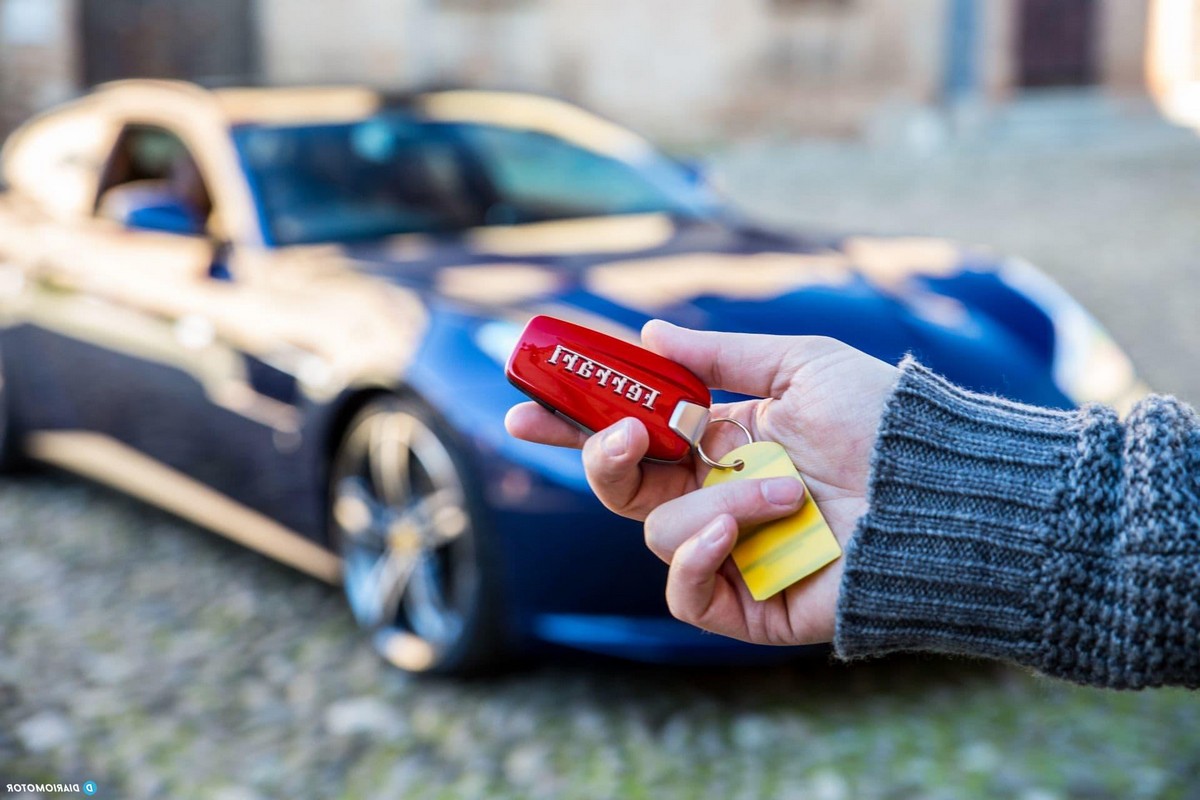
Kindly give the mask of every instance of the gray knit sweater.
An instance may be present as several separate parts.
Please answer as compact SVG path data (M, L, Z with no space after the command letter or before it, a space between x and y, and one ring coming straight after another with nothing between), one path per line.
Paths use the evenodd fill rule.
M1141 402L1123 423L1111 409L1093 405L1074 412L1041 409L967 392L908 359L882 420L872 466L868 508L848 549L837 620L836 651L845 658L908 650L928 650L1002 658L1072 681L1118 688L1136 688L1169 684L1200 686L1200 420L1190 407L1172 398L1152 397Z

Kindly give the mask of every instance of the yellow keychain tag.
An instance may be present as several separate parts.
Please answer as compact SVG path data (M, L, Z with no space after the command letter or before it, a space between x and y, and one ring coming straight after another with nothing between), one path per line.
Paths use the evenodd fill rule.
M764 600L817 571L838 558L842 551L836 539L808 492L800 509L789 517L769 522L742 533L732 553L733 559L755 600ZM702 485L708 487L731 481L791 476L803 480L782 446L776 442L751 442L724 455L721 463L711 461L701 452L701 457L713 467ZM733 468L740 460L741 468Z

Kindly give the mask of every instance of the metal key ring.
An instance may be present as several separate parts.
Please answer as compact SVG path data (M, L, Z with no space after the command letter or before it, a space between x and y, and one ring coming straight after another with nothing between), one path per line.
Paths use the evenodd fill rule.
M702 462L714 469L727 469L740 470L746 465L742 459L737 459L731 464L721 463L710 458L703 450L700 439L698 439L695 446L696 452ZM714 424L723 422L735 425L745 434L748 443L753 443L753 436L745 425L732 418L714 418L708 421L706 428Z

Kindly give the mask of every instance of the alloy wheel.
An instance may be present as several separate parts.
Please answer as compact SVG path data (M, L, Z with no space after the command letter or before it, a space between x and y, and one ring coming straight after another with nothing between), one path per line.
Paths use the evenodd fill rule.
M447 446L422 416L399 400L387 400L369 405L351 424L335 461L331 485L333 521L342 552L346 595L357 622L371 634L375 647L389 660L407 671L422 671L435 666L462 637L479 582L475 537L464 480Z

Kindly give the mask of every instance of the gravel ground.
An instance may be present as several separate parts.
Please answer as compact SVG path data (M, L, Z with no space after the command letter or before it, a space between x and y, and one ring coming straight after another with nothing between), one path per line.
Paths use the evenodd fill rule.
M847 667L821 661L771 669L667 670L594 660L551 663L485 683L410 679L380 663L359 639L338 593L157 511L68 477L34 473L0 485L0 795L8 782L95 780L102 798L630 797L947 798L991 796L1024 800L1200 797L1200 697L1181 691L1107 693L1077 688L1010 668L962 660L896 659ZM1129 350L1154 386L1200 401L1200 375L1179 365L1196 362L1199 269L1200 146L1189 139L1164 147L972 148L923 159L844 145L754 145L725 150L717 159L718 172L743 205L791 225L943 234L1026 256L1052 273L1090 306Z

